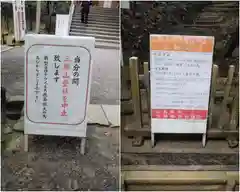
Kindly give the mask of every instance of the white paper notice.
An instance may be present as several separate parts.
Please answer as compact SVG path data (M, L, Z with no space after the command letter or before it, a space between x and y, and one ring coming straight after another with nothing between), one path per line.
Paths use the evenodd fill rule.
M65 14L56 14L56 20L55 35L64 36L68 36L69 34L69 25L68 27L69 23L69 14L65 15L67 14L63 15Z
M73 37L65 36L63 37L51 35L26 35L25 46L25 133L30 134L55 135L73 136L86 137L87 109L89 100L91 73L91 67L94 48L95 43L95 39L91 37Z
M206 133L206 127L211 77L213 50L214 38L212 37L166 35L150 35L150 46L151 94L151 125L153 133Z

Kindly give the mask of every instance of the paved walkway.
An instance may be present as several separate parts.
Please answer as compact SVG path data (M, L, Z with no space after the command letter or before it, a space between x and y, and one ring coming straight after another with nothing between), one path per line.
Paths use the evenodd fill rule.
M1 52L2 53L9 50L15 48L7 45L1 45L1 50L0 48Z
M117 50L103 49L96 49L94 62L93 67L91 91L90 104L100 104L119 105L120 95L120 66L119 62L120 58L119 51ZM2 85L6 87L7 91L11 96L18 95L24 95L24 47L17 47L10 50L3 52L1 56L1 60L2 66L1 70L2 78L1 76Z

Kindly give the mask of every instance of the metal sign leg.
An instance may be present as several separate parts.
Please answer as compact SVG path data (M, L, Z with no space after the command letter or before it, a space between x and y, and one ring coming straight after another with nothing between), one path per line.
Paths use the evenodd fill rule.
M24 151L27 152L28 152L28 134L24 134Z
M151 144L153 148L155 145L155 134L153 133L151 133Z
M202 144L204 148L206 144L206 134L205 132L202 136Z
M83 156L85 154L85 152L86 138L81 138L81 147L80 151Z

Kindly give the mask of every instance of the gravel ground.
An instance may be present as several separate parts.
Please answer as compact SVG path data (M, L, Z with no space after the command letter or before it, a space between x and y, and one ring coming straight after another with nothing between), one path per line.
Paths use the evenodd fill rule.
M2 182L1 189L14 191L17 190L50 190L94 190L99 191L118 190L119 172L119 129L95 126L89 126L88 131L88 137L85 156L81 155L78 146L80 146L80 140L73 138L45 136L36 136L29 138L29 152L27 153L22 151L13 153L6 151L2 152Z

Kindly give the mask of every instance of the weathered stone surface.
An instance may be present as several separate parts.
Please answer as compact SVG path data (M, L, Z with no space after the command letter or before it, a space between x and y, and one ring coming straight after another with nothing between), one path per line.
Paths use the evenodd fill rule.
M5 134L9 134L12 133L12 127L10 125L6 124L5 126L2 126L2 129L4 129L3 133Z
M24 95L13 95L15 96L11 96L8 98L8 102L12 102L19 101L24 102L25 98L24 100Z
M89 105L88 108L88 112L87 116L88 118L88 122L89 124L93 124L108 125L109 124L107 119L104 114L103 109L102 111L101 105Z
M13 35L8 35L6 39L6 41L7 45L11 46L15 44L13 43L15 38L14 37Z
M22 133L18 132L13 132L13 133L7 136L5 140L6 145L5 146L6 151L14 151L12 152L21 151L19 150L23 149L23 145L24 135Z
M24 117L21 117L15 125L14 124L13 130L15 131L24 132Z
M115 127L120 126L120 105L102 105L103 109L108 120L112 127Z

